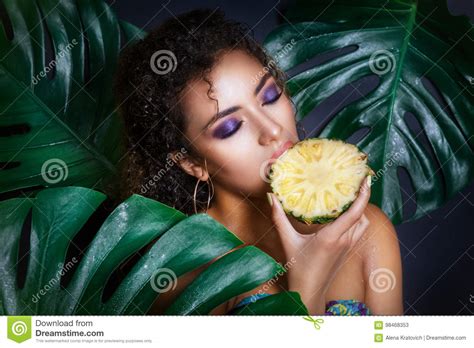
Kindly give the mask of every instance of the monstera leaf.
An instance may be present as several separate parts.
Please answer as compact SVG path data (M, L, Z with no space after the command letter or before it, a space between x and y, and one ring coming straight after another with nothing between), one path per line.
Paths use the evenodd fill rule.
M43 186L72 185L91 187L101 187L116 174L116 165L123 153L121 132L122 126L116 114L112 91L112 78L120 50L123 45L143 37L144 33L128 23L119 22L107 4L101 0L3 0L5 14L0 25L0 192Z
M145 314L159 294L169 290L179 282L179 276L217 259L194 279L167 309L167 314L207 314L215 307L233 297L253 289L286 269L254 245L237 248L243 244L239 238L206 214L197 214L189 217L162 203L134 194L120 205L105 219L80 259L68 256L68 251L78 233L84 233L84 228L106 197L100 192L80 187L63 187L40 190L35 198L14 198L0 202L0 242L2 246L0 257L0 315L22 314L61 315L82 314ZM297 292L289 292L269 296L261 303L256 302L244 310L240 309L233 314L308 314ZM104 301L104 290L113 273L128 259L151 243L151 247L136 261L111 294ZM26 271L18 266L22 261L26 264Z
M377 174L373 181L371 201L381 207L395 223L416 219L441 205L470 182L474 176L474 124L473 120L474 84L474 55L472 26L465 17L454 17L450 15L444 0L420 1L404 0L392 1L364 0L353 1L349 0L313 1L298 1L282 16L289 22L270 33L265 42L266 49L275 56L280 67L289 72L304 68L289 79L288 87L298 109L298 120L302 119L319 105L345 86L374 75L378 81L377 86L367 94L348 104L336 113L324 127L319 137L347 139L358 132L366 135L356 144L368 154L371 166ZM404 202L401 190L408 191L400 185L401 172L408 173L414 193L408 192L410 199L416 199L416 211L409 218L402 213ZM322 62L308 68L313 58Z

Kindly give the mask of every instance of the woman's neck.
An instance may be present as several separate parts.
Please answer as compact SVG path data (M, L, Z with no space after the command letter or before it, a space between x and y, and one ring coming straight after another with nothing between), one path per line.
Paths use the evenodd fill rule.
M222 224L246 243L254 245L271 256L278 262L285 264L286 261L280 237L271 219L271 208L266 198L262 199L233 194L228 191L223 195L219 195L216 190L212 206L206 213Z

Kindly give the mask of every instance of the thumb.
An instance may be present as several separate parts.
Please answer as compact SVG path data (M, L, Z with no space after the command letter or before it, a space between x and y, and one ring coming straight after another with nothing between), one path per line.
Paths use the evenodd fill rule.
M288 245L291 249L295 243L296 231L291 223L288 218L280 202L274 194L269 192L267 195L270 203L272 207L272 215L271 217L274 224L286 249Z

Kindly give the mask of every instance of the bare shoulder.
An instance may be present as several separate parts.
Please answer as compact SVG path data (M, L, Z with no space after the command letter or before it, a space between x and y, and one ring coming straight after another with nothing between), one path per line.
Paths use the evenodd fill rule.
M388 216L376 205L369 203L364 212L369 221L369 225L367 229L359 242L359 247L363 253L370 253L376 246L393 247L398 246L398 237L394 226Z
M380 264L384 260L388 263L392 262L397 262L397 258L399 259L400 255L398 235L394 226L389 217L376 205L369 203L364 212L365 216L369 219L369 226L360 239L357 248L362 256L366 267L374 264L376 258ZM395 258L395 260L390 260L391 258Z
M377 206L369 203L364 213L369 220L370 224L364 234L358 242L361 255L363 259L363 270L366 287L365 295L366 301L374 314L385 315L398 315L403 314L402 285L402 268L399 243L398 237L394 226L388 216Z

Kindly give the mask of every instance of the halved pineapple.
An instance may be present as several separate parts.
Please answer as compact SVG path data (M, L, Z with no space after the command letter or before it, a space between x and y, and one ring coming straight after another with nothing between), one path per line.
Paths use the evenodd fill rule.
M366 176L375 174L367 164L367 155L359 150L356 146L339 140L320 138L313 138L298 142L288 149L271 165L269 177L272 190L280 201L285 211L306 224L316 223L320 224L332 221L348 209L357 196L362 182Z

